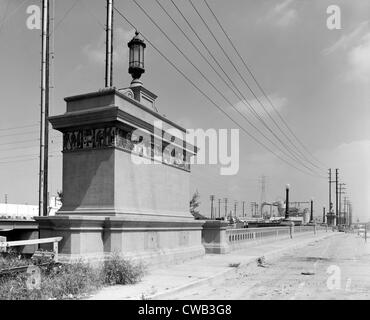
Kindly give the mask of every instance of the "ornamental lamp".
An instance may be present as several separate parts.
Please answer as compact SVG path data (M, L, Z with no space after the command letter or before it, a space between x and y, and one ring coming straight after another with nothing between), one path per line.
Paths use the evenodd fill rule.
M137 30L134 36L128 44L129 50L129 69L128 71L131 75L133 79L130 86L141 86L142 82L139 80L141 76L145 71L144 66L144 50L146 46L143 39L139 36L139 32Z

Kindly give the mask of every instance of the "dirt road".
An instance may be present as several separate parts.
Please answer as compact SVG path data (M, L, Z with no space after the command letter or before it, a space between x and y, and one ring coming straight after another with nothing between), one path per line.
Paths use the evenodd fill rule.
M354 234L343 234L338 236L318 241L305 247L288 252L271 261L266 261L261 265L254 264L240 268L236 274L231 275L223 283L215 285L206 285L184 291L175 295L170 299L202 299L209 300L218 299L222 300L233 299L245 299L249 300L260 299L370 299L370 241L366 245L363 239Z

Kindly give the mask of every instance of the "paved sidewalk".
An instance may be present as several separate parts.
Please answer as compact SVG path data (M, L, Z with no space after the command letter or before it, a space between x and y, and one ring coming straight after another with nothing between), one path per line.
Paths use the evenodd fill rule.
M299 235L292 239L273 240L269 242L257 244L253 243L249 244L246 248L223 255L205 255L204 257L193 259L177 265L170 265L166 268L149 270L149 271L140 283L133 285L119 285L105 288L89 298L89 300L125 300L156 299L171 299L171 294L180 292L183 290L209 283L213 284L224 280L227 275L237 270L236 266L246 265L250 263L256 263L257 258L263 256L268 260L286 251L301 247L324 238L338 235L340 233L329 231L322 231L315 235L310 233Z

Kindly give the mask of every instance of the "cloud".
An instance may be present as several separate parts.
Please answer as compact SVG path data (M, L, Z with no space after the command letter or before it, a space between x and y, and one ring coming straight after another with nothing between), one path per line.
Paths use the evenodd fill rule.
M250 99L246 102L245 100L238 102L235 106L236 110L237 109L244 114L250 116L251 114L250 108L248 107L248 103L252 106L257 113L263 118L268 117L268 116L259 102L254 98L255 99ZM279 95L275 94L271 95L268 95L269 100L271 101L274 106L274 107L277 111L281 111L287 104L288 100L284 97L280 97ZM258 97L258 100L264 105L265 109L271 113L273 116L275 111L274 111L265 97Z
M339 40L329 47L323 50L322 54L327 56L332 54L341 52L345 55L346 65L346 69L342 76L345 81L355 81L366 82L370 81L370 25L369 21L364 21L357 26L353 31L348 34L343 35Z
M278 4L269 11L266 17L266 19L281 27L286 27L292 24L297 20L298 16L296 9L290 7L291 3L292 5L293 0L286 0L281 3Z
M350 68L348 76L349 80L357 79L361 81L365 81L365 82L370 80L370 32L363 37L361 43L357 46L356 46L349 52L348 56L348 60Z
M128 56L128 48L125 44L130 41L134 34L135 30L125 30L121 28L116 28L114 32L114 63L118 65L122 65L127 64ZM95 64L104 65L105 63L105 34L100 37L96 43L89 44L83 47L82 52L86 57L88 62Z
M322 53L325 55L329 55L339 50L345 50L354 45L358 39L360 39L369 25L369 21L364 21L354 29L351 33L343 35L341 38L328 48L324 49Z

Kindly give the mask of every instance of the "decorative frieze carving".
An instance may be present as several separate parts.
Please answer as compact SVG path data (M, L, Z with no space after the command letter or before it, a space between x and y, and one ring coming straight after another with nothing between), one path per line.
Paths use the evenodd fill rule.
M63 137L63 152L71 152L92 149L97 149L115 147L149 159L185 170L190 171L190 154L180 147L155 139L151 136L143 134L138 136L134 129L125 129L113 127L107 127L103 128L94 128L82 129L64 132Z

